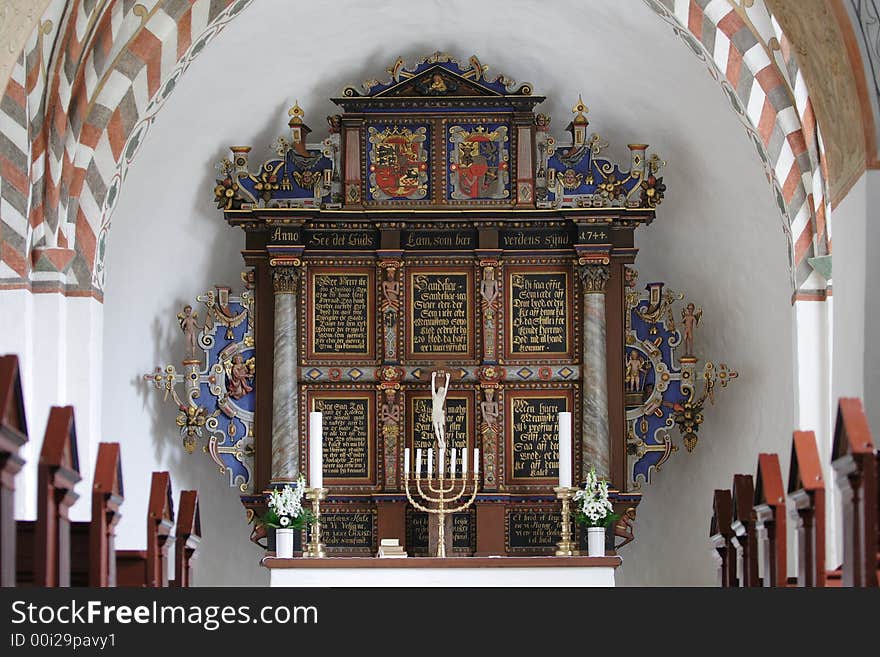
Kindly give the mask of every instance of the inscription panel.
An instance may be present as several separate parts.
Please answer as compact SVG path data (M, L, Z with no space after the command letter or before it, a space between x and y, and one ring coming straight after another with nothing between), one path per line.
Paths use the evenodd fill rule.
M379 247L379 233L376 229L360 230L325 228L318 229L308 228L304 230L304 245L311 250L374 250Z
M572 410L572 392L567 390L532 390L526 391L508 390L505 394L505 448L506 462L505 473L508 484L558 485L559 459L558 428L558 413Z
M535 553L539 554L555 552L557 542L561 540L561 515L558 510L549 505L536 507L520 508L508 508L505 513L505 534L507 551L514 553Z
M565 249L570 248L574 242L573 237L574 226L555 226L543 228L504 228L499 231L499 247L506 250L532 250Z
M507 328L506 357L511 360L561 358L570 358L572 350L571 289L571 274L569 270L554 270L511 268L506 272L506 324Z
M309 270L309 296L307 300L308 316L308 358L313 359L373 359L375 355L375 325L374 318L375 292L374 271L364 268L349 268L343 271L320 268Z
M446 397L446 413L445 436L448 449L456 448L459 454L456 466L456 472L461 474L461 449L472 450L474 443L474 396L472 392L451 390ZM407 430L414 459L417 447L425 450L430 447L437 449L431 417L432 407L432 399L429 392L417 391L407 391ZM469 472L474 466L469 461ZM469 459L473 451L469 451Z
M375 412L376 400L374 391L311 391L309 395L309 409L323 413L323 473L326 485L359 485L375 483Z
M407 515L407 551L412 556L428 556L429 541L428 536L428 513L410 510ZM476 537L475 528L475 514L469 510L453 514L453 553L470 554L475 548Z
M477 248L477 236L475 228L457 230L423 230L415 229L403 231L401 235L401 248L409 250L468 250Z
M407 330L407 359L472 359L474 352L474 320L473 269L454 269L442 270L412 267L408 269L407 290L408 325Z
M379 546L376 538L376 513L370 509L356 510L340 510L335 508L325 511L322 505L321 516L321 537L328 553L374 555ZM306 541L310 540L311 534L311 527L306 532Z

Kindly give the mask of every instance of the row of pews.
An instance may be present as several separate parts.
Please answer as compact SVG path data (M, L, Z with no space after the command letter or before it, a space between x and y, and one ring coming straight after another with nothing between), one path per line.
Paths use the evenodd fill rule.
M20 452L28 437L17 356L0 356L0 585L52 587L81 586L104 587L123 586L144 587L191 586L193 567L201 535L198 495L194 490L181 491L176 524L170 475L166 472L152 472L147 514L147 544L145 550L116 550L115 535L124 499L120 445L116 443L99 443L91 491L91 520L87 522L72 521L68 512L79 496L75 489L80 479L74 412L71 406L51 407L37 466L37 520L16 520L14 516L15 477L24 465ZM172 544L175 579L169 582L169 549Z
M759 454L756 474L734 474L732 489L714 490L710 540L718 569L718 584L723 587L831 587L838 586L877 587L880 574L880 553L878 549L878 476L880 456L875 448L861 400L852 398L840 399L833 443L831 467L840 495L843 543L843 565L832 571L826 571L826 487L818 445L813 432L796 431L793 435L788 482L784 484L778 454ZM788 578L786 522L793 521L797 576Z

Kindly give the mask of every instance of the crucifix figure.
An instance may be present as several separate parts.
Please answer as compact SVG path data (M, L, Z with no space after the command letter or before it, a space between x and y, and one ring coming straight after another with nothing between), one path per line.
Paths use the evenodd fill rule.
M446 445L445 436L445 402L448 391L450 379L450 374L442 370L432 372L431 381L432 407L432 425L439 449L445 449ZM445 375L445 383L437 379Z

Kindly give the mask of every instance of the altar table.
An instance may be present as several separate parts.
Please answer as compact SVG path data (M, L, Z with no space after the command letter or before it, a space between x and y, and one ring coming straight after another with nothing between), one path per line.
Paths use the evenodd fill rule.
M261 564L270 570L270 587L417 587L440 586L444 587L521 586L613 587L615 571L622 561L619 556L591 557L580 556L572 557L537 556L533 557L455 557L445 558L411 557L405 558L329 557L321 559L264 557Z

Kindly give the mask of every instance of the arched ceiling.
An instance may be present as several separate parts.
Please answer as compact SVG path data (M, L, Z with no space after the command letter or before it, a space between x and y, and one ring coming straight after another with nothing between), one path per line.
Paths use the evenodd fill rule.
M0 280L3 286L101 297L104 256L110 216L126 170L155 115L191 61L224 26L250 4L251 0L192 0L183 2L114 0L52 0L26 45L9 79L0 117L2 171L0 217L4 234L0 250ZM752 135L776 195L789 237L793 287L802 294L824 296L824 282L811 272L809 259L827 253L826 200L812 103L797 62L797 53L762 0L643 0L670 23L727 90L731 103ZM851 170L835 162L829 169L833 190L845 185ZM816 85L836 94L852 85ZM824 0L811 0L811 12L827 9ZM572 11L575 19L590 24L588 12ZM829 153L849 154L835 142ZM838 134L831 129L824 135L826 144ZM788 17L786 2L778 1L781 12Z

